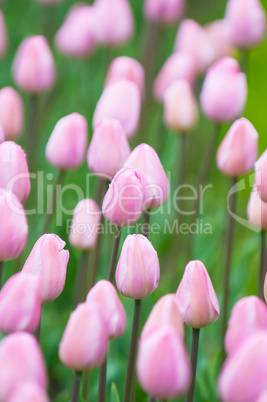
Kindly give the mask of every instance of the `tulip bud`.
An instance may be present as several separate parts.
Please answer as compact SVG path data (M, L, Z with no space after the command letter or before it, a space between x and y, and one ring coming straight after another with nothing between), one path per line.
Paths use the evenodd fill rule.
M124 166L136 169L138 169L141 174L143 179L144 197L144 208L147 209L157 208L162 205L167 201L169 194L169 182L156 151L150 146L146 144L140 144L133 150L126 162Z
M24 122L24 109L22 100L18 92L14 88L10 87L6 87L0 90L0 124L4 131L6 139L14 139L18 138L21 134L23 130Z
M93 118L93 128L95 129L98 124L104 119L115 119L119 120L128 138L130 138L134 135L137 129L139 122L141 103L140 93L138 88L134 83L127 80L122 80L106 87L103 92L97 104Z
M17 197L12 193L0 188L0 223L1 221L0 230L0 261L4 261L14 259L18 257L23 251L27 241L28 231L28 226L26 217L25 212L22 205Z
M208 71L204 81L200 96L201 107L208 118L218 123L227 122L231 122L241 115L245 106L247 97L247 87L246 76L242 73L236 60L229 57L225 57L216 62Z
M145 16L148 20L168 25L170 24L177 23L184 13L185 9L185 0L145 0L144 11Z
M92 303L90 302L97 303L103 315L105 322L109 339L119 338L124 332L126 328L126 315L122 304L119 298L116 290L114 286L111 282L105 280L101 280L94 285L94 286L88 293L86 301Z
M267 330L267 308L265 304L262 300L255 296L248 296L250 297L245 297L237 302L233 308L229 322L228 330L227 330L225 338L225 348L228 354L233 354L243 343L251 334L260 330Z
M248 204L247 210L247 214L250 222L256 227L262 230L266 230L267 228L267 203L261 200L259 191L257 190L255 186L254 186L251 192Z
M107 329L105 323L102 312L96 303L82 303L73 311L68 322L62 337L59 347L59 357L64 365L78 372L91 369L100 366L106 358L108 341Z
M181 337L172 326L166 325L155 330L140 339L137 360L137 372L138 378L143 389L154 398L169 399L177 397L184 393L189 388L191 377L191 372L190 365L186 350Z
M176 294L181 314L185 323L194 328L202 328L217 320L220 313L220 309L217 297L208 273L203 263L200 261L195 260L188 263Z
M233 44L230 38L230 32L229 27L226 21L222 19L223 20L217 20L211 23L207 24L204 28L209 38L213 48L215 56L214 57L214 61L226 56L232 56L234 52Z
M42 36L33 36L24 40L21 44L15 56L13 67L13 73L16 84L24 91L29 93L36 94L50 89L54 84L56 72L53 57L46 38Z
M123 168L115 175L104 197L102 208L102 212L105 218L117 226L128 226L138 221L143 212L143 181L141 175L137 170L130 168Z
M167 127L171 128L175 131L183 133L189 131L196 125L198 118L198 106L193 92L190 86L186 80L177 81L170 85L164 94L164 121Z
M23 270L24 271L41 278L42 303L47 303L52 301L58 297L64 289L65 283L67 265L69 258L69 251L63 249L65 245L64 241L54 234L45 234L38 239L33 248L24 265Z
M255 166L255 181L256 189L258 190L260 198L265 202L267 202L267 150L265 150L261 157L256 161Z
M184 338L184 324L180 312L176 296L173 294L167 294L159 299L157 303L154 306L150 314L142 331L141 337L144 337L154 330L160 328L170 325L174 327L182 339Z
M87 123L85 118L81 115L77 113L73 113L60 119L57 123L50 137L46 147L46 157L50 163L59 169L73 169L81 165L85 157L87 145Z
M143 299L154 291L158 286L160 275L160 266L156 250L154 248L149 240L142 235L128 235L125 241L124 241L116 271L116 284L118 289L122 295L135 299Z
M100 176L105 175L111 180L118 170L122 168L131 151L126 135L119 121L112 119L103 119L97 126L93 134L87 155L88 166L91 171Z
M217 152L217 164L219 169L223 174L234 177L238 177L248 173L252 170L258 155L258 134L253 125L245 118L240 118L234 122L224 138Z
M2 144L5 140L5 135L3 130L0 124L0 144Z
M263 391L267 390L266 378L267 374L267 368L266 364L267 354L267 331L257 331L256 333L247 338L234 354L229 356L224 364L220 374L218 384L220 399L223 402L248 402L256 401Z
M23 149L13 141L4 141L0 146L0 168L1 172L0 179L0 188L4 188L6 191L10 191L14 193L18 198L21 202L25 202L30 192L31 185L30 182L28 166L25 153Z
M7 48L8 44L8 40L6 26L4 15L0 9L0 59L5 55Z
M111 63L108 70L105 82L105 86L123 80L127 80L133 82L138 88L142 97L144 97L145 87L145 74L143 66L139 62L133 58L123 56L114 59Z
M69 237L69 241L71 245L78 249L84 250L88 250L93 248L96 243L101 216L101 212L97 204L94 200L90 199L85 199L80 201L74 209L72 222Z
M179 53L174 53L167 59L158 75L155 80L153 88L154 98L160 102L163 102L165 92L170 85L177 81L184 80L188 82L192 87L195 79L195 67L194 60L192 56L186 53L178 52Z
M24 383L29 381L34 383L43 389L45 389L47 384L47 379L45 366L40 347L34 336L24 332L20 332L6 336L0 343L0 401L6 401L12 394L16 387L22 386Z
M36 330L39 324L41 317L41 282L39 278L36 278L31 275L20 272L10 277L4 285L0 293L0 332L7 334L10 333L20 331L25 331L32 332Z
M261 4L259 0L229 0L227 4L226 16L225 16L230 32L230 36L232 41L234 45L240 48L249 48L257 45L264 39L266 31L266 18L264 9Z
M49 402L49 400L46 394L45 390L38 385L33 382L29 381L17 386L16 385L14 392L12 392L11 396L8 400L8 402Z

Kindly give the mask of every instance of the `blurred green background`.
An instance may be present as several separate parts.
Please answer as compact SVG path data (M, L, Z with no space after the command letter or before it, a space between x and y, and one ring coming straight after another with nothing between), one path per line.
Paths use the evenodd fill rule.
M109 59L125 54L142 61L147 33L147 24L143 17L143 0L131 0L136 26L134 36L130 42L122 47L110 50L108 56L105 48L99 48L88 60L70 60L59 54L53 46L54 34L63 21L66 14L75 1L67 0L54 7L45 7L32 0L5 0L1 6L6 19L9 38L9 48L6 56L0 63L0 86L14 85L11 68L15 52L22 40L29 35L48 33L58 70L57 90L41 96L38 110L42 110L38 130L38 142L35 156L37 169L45 172L45 185L51 183L46 174L57 172L45 159L45 146L54 126L59 118L71 112L79 112L87 118L90 137L92 133L91 122L94 108L101 94ZM76 272L81 254L70 246L65 222L72 216L64 216L62 227L56 227L54 222L50 229L65 240L70 253L66 286L61 296L52 303L44 306L41 334L41 345L43 349L50 379L50 395L52 401L67 401L74 374L62 365L58 358L58 345L72 308ZM214 156L209 181L214 186L205 193L203 222L212 224L212 234L195 236L193 258L202 260L209 272L220 302L222 298L222 279L225 254L225 233L227 220L226 199L230 182L217 170ZM162 295L176 291L186 264L186 235L163 234L165 219L172 223L177 215L172 207L169 214L166 206L163 213L152 216L152 222L161 223L161 234L152 234L150 238L159 255L161 266L161 279L157 291L143 301L142 326L153 305ZM235 230L231 285L231 307L240 297L257 293L259 247L259 234L237 223ZM259 152L263 153L267 144L267 96L267 42L250 52L248 68L248 101L244 115L254 124L259 134ZM171 175L171 197L174 190L178 174L179 136L167 130L163 131L159 129L162 116L162 108L151 99L143 117L146 123L131 144L132 148L139 142L147 142L158 151L164 167ZM216 386L219 369L220 331L221 324L220 320L201 331L195 401L218 401ZM122 338L111 342L108 357L108 389L114 381L121 396L123 391L130 337L133 308L133 300L122 298L128 317L127 331ZM187 182L195 185L202 157L212 130L212 124L201 114L200 122L188 139ZM226 0L188 0L187 16L204 24L223 17L226 4ZM29 217L29 238L27 247L19 261L6 263L4 279L8 278L18 267L22 267L34 243L41 234L44 216ZM165 60L172 53L177 26L161 29L155 62L151 74L157 73ZM106 235L102 244L98 278L106 278L112 245L112 235ZM85 191L87 167L86 161L79 170L67 173L63 183L75 183ZM245 218L248 198L251 188L246 178L246 189L238 192L238 215ZM70 191L64 195L64 206L72 211L79 200L76 194ZM94 370L90 378L90 393L92 402L96 400L98 371ZM146 401L147 397L138 385L136 401ZM25 106L27 128L28 97L22 93ZM94 197L96 181L92 180L90 197ZM223 126L220 133L220 141L229 127ZM191 332L187 330L187 346L191 341ZM23 146L26 129L20 142ZM37 187L33 184L33 198ZM262 4L267 9L266 0ZM124 229L123 238L127 235ZM202 86L199 79L198 87Z

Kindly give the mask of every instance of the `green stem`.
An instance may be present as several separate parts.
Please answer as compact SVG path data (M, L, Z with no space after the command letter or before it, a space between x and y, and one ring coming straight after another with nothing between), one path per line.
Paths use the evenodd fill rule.
M151 396L149 398L149 402L156 402L156 398L155 398Z
M187 140L187 136L185 133L181 133L180 137L180 141L178 153L179 157L179 170L177 188L178 190L185 183L186 171L186 156ZM178 215L183 215L183 200L179 198L178 211ZM178 194L180 194L180 191L178 191Z
M143 236L147 237L147 238L149 237L150 227L150 215L149 211L145 210L143 213L143 217L144 219L142 228L142 232Z
M122 228L121 227L117 227L118 231L118 233L116 233L115 232L113 249L111 258L109 270L108 279L111 283L113 283L115 274L117 259L118 252L120 241L122 230Z
M87 288L86 289L87 279L87 274L89 263L90 252L91 251L87 250L82 252L81 259L77 272L76 279L75 293L74 302L74 307L75 307L80 303L85 300L86 296Z
M0 290L2 286L2 280L4 265L4 261L0 261Z
M34 158L36 147L37 128L37 124L38 118L37 120L38 106L38 96L36 95L30 95L29 98L29 113L28 118L27 133L27 157L29 169L30 173L32 171L34 163Z
M263 301L264 299L264 282L266 273L265 260L265 230L262 230L260 236L260 255L259 274L258 294L258 295Z
M106 398L106 381L107 363L107 359L105 359L100 368L99 374L99 378L98 395L98 402L105 402Z
M200 329L193 328L192 331L192 340L191 353L191 357L192 377L190 387L186 395L186 402L193 402L194 396L195 381L196 377L197 363L198 355L199 341Z
M98 233L96 243L92 253L92 258L90 266L89 277L87 284L88 282L88 286L87 293L93 287L96 282L97 275L98 271L98 266L100 251L101 246L101 242L103 237L101 233ZM104 218L102 214L101 216L100 225L102 226L104 222Z
M241 52L241 58L240 63L241 71L247 75L248 75L248 71L249 57L249 50L247 49L242 49Z
M41 313L39 325L38 325L37 329L36 329L34 334L37 341L40 342L41 325L42 314L43 310L43 305L41 305Z
M81 373L79 372L75 372L75 375L73 387L71 398L70 402L78 402L79 400L80 387L81 379Z

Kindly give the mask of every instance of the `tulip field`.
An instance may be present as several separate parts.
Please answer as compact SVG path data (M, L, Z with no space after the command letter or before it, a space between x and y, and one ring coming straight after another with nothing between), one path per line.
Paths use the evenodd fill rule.
M184 401L189 402L267 402L267 119L267 0L86 0L0 0L0 402L146 402Z

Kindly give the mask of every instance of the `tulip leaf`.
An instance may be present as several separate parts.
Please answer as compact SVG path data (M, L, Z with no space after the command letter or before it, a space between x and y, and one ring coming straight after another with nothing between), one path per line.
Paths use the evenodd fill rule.
M111 391L110 402L120 402L119 394L117 388L116 384L114 383L112 383L111 387Z

